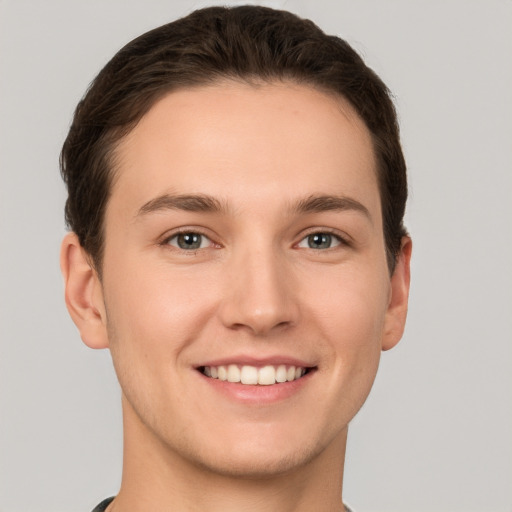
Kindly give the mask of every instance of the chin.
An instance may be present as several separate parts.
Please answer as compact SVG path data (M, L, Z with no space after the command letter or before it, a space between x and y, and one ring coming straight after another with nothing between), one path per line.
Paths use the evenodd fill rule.
M239 449L239 453L226 455L206 457L202 454L201 456L195 456L193 461L204 470L222 476L233 478L261 480L266 479L273 478L293 472L309 464L318 454L313 450L308 450L301 447L294 452L287 449L285 453L277 453L273 451L262 450L258 452L249 452Z
M240 428L239 435L234 434L225 436L221 439L203 439L201 443L189 441L188 446L174 447L168 447L172 450L178 451L180 458L212 474L243 479L257 479L262 480L292 473L310 465L316 458L321 458L322 454L327 452L326 447L336 444L336 440L342 441L342 446L346 437L346 428L337 436L331 432L329 436L316 435L312 432L261 432L256 434L249 429Z

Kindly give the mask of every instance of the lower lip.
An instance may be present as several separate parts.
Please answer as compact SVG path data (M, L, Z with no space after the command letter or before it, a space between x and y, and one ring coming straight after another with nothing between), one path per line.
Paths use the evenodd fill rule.
M273 385L247 385L239 383L233 383L216 379L206 376L198 371L199 376L213 389L233 400L247 404L262 405L276 403L290 398L298 393L302 388L308 384L315 372L310 371L299 379L289 382L281 383L277 383Z

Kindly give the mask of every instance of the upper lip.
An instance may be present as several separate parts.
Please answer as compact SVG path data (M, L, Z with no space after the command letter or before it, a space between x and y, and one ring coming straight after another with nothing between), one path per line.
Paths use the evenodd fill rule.
M306 368L311 368L317 366L309 361L295 357L286 355L276 355L263 357L244 355L234 355L205 361L195 367L199 368L207 366L226 366L232 364L243 366L245 365L250 366L261 367L270 365L273 366L285 365Z

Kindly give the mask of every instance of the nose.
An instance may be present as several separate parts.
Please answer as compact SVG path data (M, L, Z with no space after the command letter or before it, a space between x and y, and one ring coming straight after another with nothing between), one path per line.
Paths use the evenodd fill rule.
M224 297L219 309L219 313L222 323L230 329L250 331L253 335L262 336L269 335L274 332L280 331L297 323L299 310L294 291L294 282L291 271L284 258L271 249L255 251L247 251L230 261L226 279Z

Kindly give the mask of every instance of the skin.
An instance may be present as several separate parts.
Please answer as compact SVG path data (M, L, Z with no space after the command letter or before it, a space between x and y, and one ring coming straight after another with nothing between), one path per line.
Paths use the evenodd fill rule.
M116 178L105 217L105 248L101 282L73 232L63 242L61 262L66 284L66 303L86 345L110 349L123 394L125 448L122 487L110 510L132 512L145 510L218 511L267 511L341 511L342 475L348 424L365 401L377 371L381 351L393 347L402 336L407 308L411 243L406 237L393 275L387 267L374 154L368 130L346 101L307 87L288 83L253 85L225 81L217 85L173 92L158 102L116 149ZM245 400L220 392L196 367L207 362L243 357L272 358L287 356L301 360L313 369L296 391L276 400ZM203 234L202 245L198 250L179 249L178 230ZM313 233L331 234L331 246L310 248ZM211 202L193 202L176 204L176 195L209 196Z

